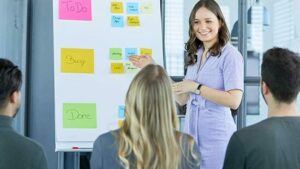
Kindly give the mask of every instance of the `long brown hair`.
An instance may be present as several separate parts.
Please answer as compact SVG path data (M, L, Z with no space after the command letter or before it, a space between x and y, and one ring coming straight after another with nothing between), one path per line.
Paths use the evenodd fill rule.
M176 169L180 168L182 153L186 158L193 157L193 152L192 150L194 143L190 138L189 147L189 153L183 153L181 146L181 135L175 130L178 129L178 124L176 114L176 108L171 88L171 82L165 71L161 66L150 64L141 70L135 77L129 87L126 97L125 106L126 104L125 113L126 118L123 125L120 130L118 138L118 143L119 147L118 154L120 160L125 169L133 168L138 169Z
M219 28L218 35L218 39L216 43L209 49L209 51L212 55L213 56L219 56L221 53L221 48L229 41L230 35L228 28L226 24L225 19L219 6L215 0L201 0L196 3L191 12L189 19L189 39L186 43L185 45L185 49L187 52L187 61L186 65L192 65L196 63L197 53L198 48L203 46L203 42L198 39L193 28L193 24L195 19L196 12L202 7L206 8L216 15L216 16L220 22L221 27Z

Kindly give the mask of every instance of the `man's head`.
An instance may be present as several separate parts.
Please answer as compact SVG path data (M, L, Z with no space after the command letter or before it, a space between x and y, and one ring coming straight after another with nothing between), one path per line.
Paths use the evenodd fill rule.
M287 49L279 48L272 48L264 53L263 60L261 68L262 88L262 93L268 105L268 100L272 97L276 102L289 104L295 101L299 92L300 88L300 59L299 55Z
M0 114L3 115L15 116L17 112L20 105L19 94L20 96L20 90L22 82L22 74L18 67L15 65L10 61L6 59L0 58Z

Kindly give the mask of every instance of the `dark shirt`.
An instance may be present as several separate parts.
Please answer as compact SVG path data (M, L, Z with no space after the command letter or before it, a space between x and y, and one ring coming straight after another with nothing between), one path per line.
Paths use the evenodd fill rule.
M252 126L244 128L234 133L230 140L227 150L223 169L300 169L300 117L272 117Z
M40 145L30 139L20 135L14 131L12 127L12 123L13 119L11 117L5 116L0 115L0 169L47 169L47 164L46 160L45 155Z
M91 169L124 169L121 164L118 155L118 146L116 140L116 136L118 135L119 131L120 130L115 130L110 132L109 132L99 136L95 142L94 143L92 155L90 163ZM181 169L199 169L199 166L196 160L190 160L189 164L186 159L182 157L181 165ZM185 134L182 134L183 138L182 148L183 147L185 151L187 149L189 136ZM198 155L200 156L199 153L197 146L194 143L194 152Z

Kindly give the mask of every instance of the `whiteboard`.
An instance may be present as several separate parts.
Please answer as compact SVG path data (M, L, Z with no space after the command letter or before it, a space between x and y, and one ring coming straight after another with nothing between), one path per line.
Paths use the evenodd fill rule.
M55 101L55 131L56 151L91 151L94 140L101 134L118 128L120 123L124 118L122 114L124 110L125 96L130 83L133 77L139 70L128 63L127 55L134 53L137 54L151 54L154 59L158 64L163 65L162 32L161 22L160 1L154 0L118 0L114 1L108 0L53 0L54 71Z

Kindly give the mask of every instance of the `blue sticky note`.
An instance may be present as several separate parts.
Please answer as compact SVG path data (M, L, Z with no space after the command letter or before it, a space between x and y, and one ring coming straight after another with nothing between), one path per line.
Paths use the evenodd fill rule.
M137 50L138 52L137 48L125 48L125 60L129 60L129 56L133 55L137 55Z
M138 3L127 3L127 9L126 7L127 11L127 14L139 14L139 7Z
M125 106L119 106L118 114L118 118L122 118L121 119L125 118Z
M122 16L113 15L112 18L111 23L112 27L124 27L124 17Z

